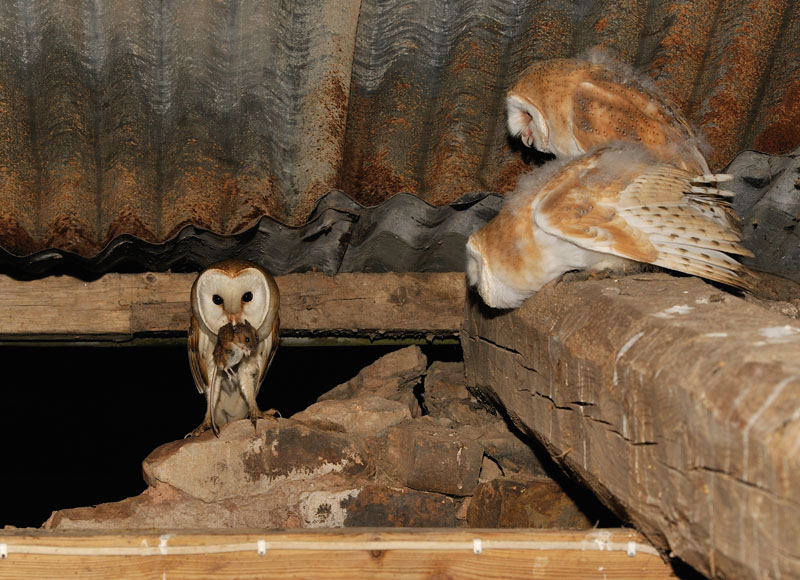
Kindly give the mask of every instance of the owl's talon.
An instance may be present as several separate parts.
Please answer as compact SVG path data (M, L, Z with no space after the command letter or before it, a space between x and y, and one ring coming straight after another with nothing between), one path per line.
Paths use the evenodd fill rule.
M279 411L275 409L270 409L265 411L257 410L250 413L250 419L255 429L257 424L257 420L260 419L276 420L282 416Z
M560 275L555 281L554 286L558 287L563 284L571 284L577 282L587 281L611 276L612 272L609 270L595 271L597 270L570 270Z
M188 433L183 437L186 439L197 437L212 427L211 421L204 420L199 426L192 431Z

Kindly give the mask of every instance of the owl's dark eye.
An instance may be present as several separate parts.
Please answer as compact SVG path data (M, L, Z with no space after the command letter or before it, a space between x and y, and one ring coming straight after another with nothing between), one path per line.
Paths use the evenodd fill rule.
M248 291L243 294L242 299L243 302L249 302L253 299L253 295L252 292Z
M212 295L212 300L214 304L219 305L223 304L223 299L220 295L216 294Z

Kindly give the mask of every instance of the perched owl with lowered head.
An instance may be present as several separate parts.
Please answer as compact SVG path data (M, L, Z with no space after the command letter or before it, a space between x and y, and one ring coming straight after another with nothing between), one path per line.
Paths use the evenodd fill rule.
M271 363L279 342L279 290L273 277L261 267L253 263L240 260L227 260L210 265L199 274L191 289L191 315L188 339L188 352L191 372L198 391L206 396L207 408L203 422L187 436L196 436L210 428L216 433L218 425L249 417L254 424L258 418L272 418L273 410L261 413L256 402L260 385ZM257 344L252 351L242 356L232 373L217 372L219 359L224 357L217 348L218 356L214 356L221 329L230 325L230 338L232 342L236 336L247 337L246 331L235 333L236 329L245 329L248 325L254 328Z
M708 174L710 169L699 147L696 135L677 107L659 95L652 81L633 72L629 67L612 61L600 53L594 52L587 59L561 58L538 61L529 67L509 90L506 97L508 131L513 136L519 136L526 146L561 157L574 157L617 141L633 142L649 150L657 160L670 162L690 172Z
M696 174L660 160L649 149L631 144L619 143L589 153L575 159L549 162L535 172L522 177L495 218L468 238L466 271L468 282L479 293L486 304L495 308L516 308L548 282L571 270L625 270L639 262L652 264L747 289L751 273L729 254L751 256L751 252L740 245L741 233L729 200L734 194L718 188L719 183L729 179L728 175Z

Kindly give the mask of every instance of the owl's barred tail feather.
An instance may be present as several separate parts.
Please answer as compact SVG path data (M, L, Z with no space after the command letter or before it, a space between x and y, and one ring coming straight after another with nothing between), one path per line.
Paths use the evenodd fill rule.
M652 264L699 276L745 290L751 290L756 279L754 274L729 254L753 257L752 252L741 245L741 232L737 218L728 200L734 196L734 192L716 188L719 183L731 180L731 176L724 174L707 174L691 178L676 173L669 176L681 179L684 198L682 203L660 203L657 207L644 206L630 208L637 219L647 223L643 226L658 254ZM661 186L659 180L648 180L655 189ZM664 171L663 176L672 172Z

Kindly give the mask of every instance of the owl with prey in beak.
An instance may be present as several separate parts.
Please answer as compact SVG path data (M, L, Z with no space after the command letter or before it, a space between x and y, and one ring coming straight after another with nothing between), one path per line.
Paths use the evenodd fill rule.
M259 410L256 399L262 381L272 361L279 342L279 290L273 277L261 267L253 263L239 260L227 260L209 266L200 273L191 290L191 314L188 338L188 352L191 372L198 391L206 397L207 408L203 422L187 436L197 436L211 427L216 435L219 425L249 417L254 425L259 418L273 418L274 410L263 412Z

